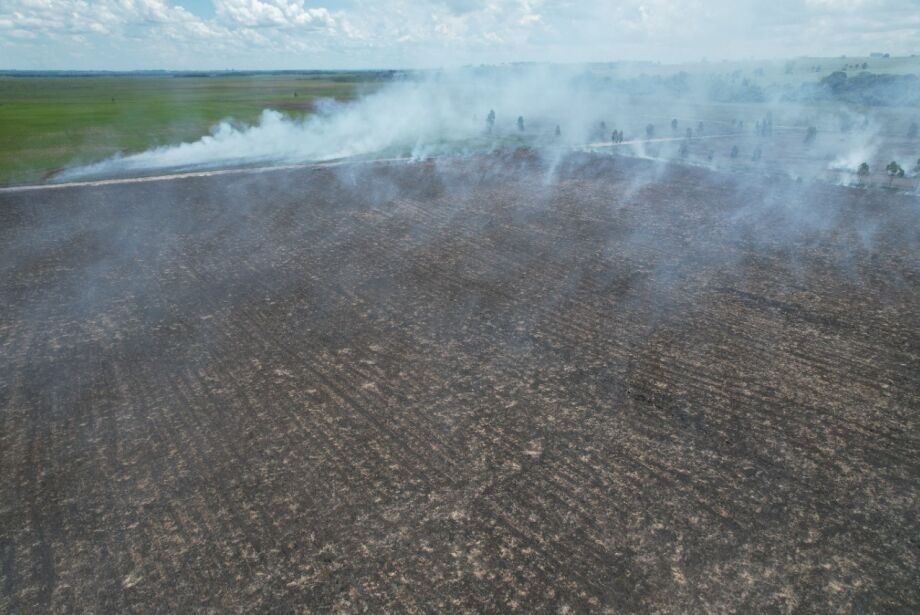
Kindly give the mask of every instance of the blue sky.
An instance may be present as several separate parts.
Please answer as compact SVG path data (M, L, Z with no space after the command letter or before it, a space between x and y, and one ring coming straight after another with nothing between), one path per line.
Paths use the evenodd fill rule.
M518 61L548 61L567 62L629 60L675 61L789 57L797 55L860 55L879 50L897 54L920 53L920 0L239 0L0 0L0 68L39 69L219 69L432 67Z
M199 17L208 19L213 17L215 14L214 6L211 0L183 0L173 3L184 8L195 15Z

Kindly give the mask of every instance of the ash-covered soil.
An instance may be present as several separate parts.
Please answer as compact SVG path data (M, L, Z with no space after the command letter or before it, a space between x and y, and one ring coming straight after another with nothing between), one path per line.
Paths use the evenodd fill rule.
M258 611L353 612L917 611L920 604L920 200L876 191L778 183L629 159L574 156L550 166L527 154L412 164L352 166L0 195L0 612Z

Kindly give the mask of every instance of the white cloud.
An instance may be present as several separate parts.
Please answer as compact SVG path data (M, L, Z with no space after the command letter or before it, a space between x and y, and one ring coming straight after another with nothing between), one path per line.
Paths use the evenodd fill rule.
M857 54L878 50L900 53L915 53L920 35L920 0L748 0L499 0L329 0L334 6L323 6L323 0L213 0L214 16L205 19L165 0L0 0L0 68L314 68L348 66L424 66L523 60L564 61L631 59L686 60L703 58Z
M264 26L295 27L334 28L335 21L329 11L324 8L306 8L303 1L293 0L214 0L215 11L220 20L228 22L233 25L252 27Z

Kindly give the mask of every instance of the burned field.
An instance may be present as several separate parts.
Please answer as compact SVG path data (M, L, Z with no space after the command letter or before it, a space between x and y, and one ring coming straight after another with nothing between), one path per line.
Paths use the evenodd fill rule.
M450 611L905 611L920 608L920 300L917 199L889 193L766 181L632 159L572 156L550 169L534 157L519 155L415 164L357 166L0 194L0 349L0 610L8 612L231 610Z

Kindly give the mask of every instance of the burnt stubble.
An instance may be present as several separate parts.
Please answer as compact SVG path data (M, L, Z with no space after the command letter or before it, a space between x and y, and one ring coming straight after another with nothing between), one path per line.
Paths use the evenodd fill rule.
M0 408L0 610L12 612L237 610L368 611L907 611L920 608L920 301L916 197L738 176L641 160L571 155L553 165L521 152L513 155L297 170L0 195Z

